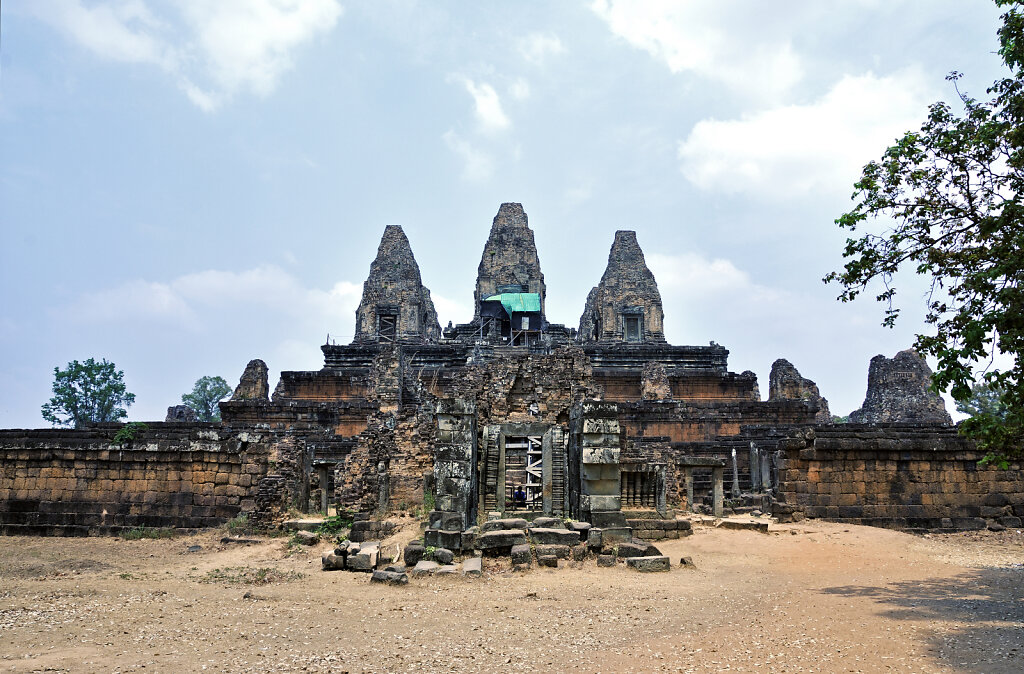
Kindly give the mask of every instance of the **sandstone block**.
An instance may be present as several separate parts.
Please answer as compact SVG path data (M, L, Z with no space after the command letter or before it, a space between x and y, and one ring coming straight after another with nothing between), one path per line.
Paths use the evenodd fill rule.
M530 545L526 544L512 546L510 553L512 563L516 565L524 564L529 566L532 562L532 551Z
M536 545L536 553L539 559L542 556L553 556L559 559L569 559L571 555L571 549L569 545L552 544Z
M382 570L375 570L371 576L371 583L380 583L392 585L403 585L408 584L408 576L405 572L401 572Z
M570 531L563 529L537 528L529 529L529 535L531 542L538 545L549 544L553 544L569 546L574 545L580 542L579 532Z
M626 565L640 572L663 572L671 570L668 556L654 556L652 557L631 557L626 559Z

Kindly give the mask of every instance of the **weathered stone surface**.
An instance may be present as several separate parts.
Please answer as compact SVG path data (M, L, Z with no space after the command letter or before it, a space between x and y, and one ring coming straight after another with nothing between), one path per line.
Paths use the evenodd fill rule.
M268 368L265 362L259 359L253 359L248 363L232 396L231 401L236 402L240 401L249 402L269 402Z
M568 523L568 529L571 531L577 532L581 541L587 541L589 532L592 526L589 522L579 522L573 521Z
M671 570L668 556L650 556L648 557L631 557L626 559L626 565L640 572L662 572Z
M892 360L880 354L872 358L869 366L867 395L861 408L851 413L849 418L851 423L929 423L950 425L952 421L940 396L930 391L932 371L925 361L911 348L896 354Z
M583 543L579 543L572 546L571 551L572 559L575 561L582 561L586 558L588 550L587 545Z
M411 572L411 574L415 577L431 575L441 566L435 562L427 560L422 560L417 562Z
M197 422L197 417L195 412L190 406L182 405L168 406L165 422L192 423Z
M643 400L651 400L655 401L668 400L672 400L672 394L671 387L666 368L660 363L652 361L648 361L644 366L641 375L641 396Z
M692 557L688 556L681 557L679 562L680 566L690 569L694 569L696 568L694 563Z
M479 264L474 301L474 323L479 322L481 315L480 301L498 293L503 286L519 285L522 292L540 294L541 314L545 312L546 290L535 243L533 231L529 228L527 216L520 203L502 203L495 217Z
M315 518L303 518L301 519L294 519L286 520L282 525L285 530L292 531L302 531L313 532L323 524L323 519Z
M353 343L406 341L435 342L440 336L440 328L435 308L428 289L422 284L420 270L414 257L407 237L400 225L386 225L375 260L371 264L369 275L364 283L362 298L356 312L355 337Z
M459 573L459 566L452 564L439 566L435 571L433 575L441 576L442 575L455 575Z
M525 519L515 518L507 518L491 520L486 522L482 525L481 529L483 533L505 530L517 530L521 531L528 528L529 524Z
M383 570L378 570L373 572L370 581L373 583L380 583L392 585L403 585L408 584L409 580L407 574L403 572L399 572Z
M542 567L557 568L558 566L558 558L554 555L542 555L537 557L538 566Z
M641 542L622 542L615 546L616 556L623 558L640 557L647 556L647 550L652 547Z
M769 401L784 400L799 400L811 407L816 409L815 420L817 424L829 424L833 423L827 400L820 395L817 385L812 380L802 377L795 367L786 359L778 359L773 363L769 379Z
M472 557L465 559L462 563L462 574L465 576L478 577L482 575L482 557Z
M613 567L617 564L617 559L615 555L609 554L602 554L597 556L597 565L601 567Z
M510 553L512 563L516 565L524 564L529 566L532 562L532 551L529 544L520 544L512 547Z
M579 532L562 529L534 528L529 530L529 535L531 542L538 545L545 544L553 544L569 546L574 545L580 542Z
M598 285L589 293L580 322L578 334L584 342L647 342L664 343L663 311L661 297L653 274L648 268L634 231L617 231L609 255L607 267Z

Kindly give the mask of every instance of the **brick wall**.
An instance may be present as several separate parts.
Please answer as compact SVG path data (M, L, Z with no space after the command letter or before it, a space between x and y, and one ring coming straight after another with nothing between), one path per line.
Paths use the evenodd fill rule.
M962 529L981 528L994 521L1017 527L1024 516L1024 467L1019 463L1006 470L977 466L982 454L952 427L915 425L865 425L843 424L809 430L802 436L782 442L779 470L780 498L786 506L801 508L806 516L845 522L897 528L951 528Z
M103 425L81 430L0 430L0 533L75 536L116 533L124 529L144 526L186 528L216 526L253 507L259 480L267 473L271 447L269 436L257 432L203 424L153 424L123 448L110 442L121 425Z

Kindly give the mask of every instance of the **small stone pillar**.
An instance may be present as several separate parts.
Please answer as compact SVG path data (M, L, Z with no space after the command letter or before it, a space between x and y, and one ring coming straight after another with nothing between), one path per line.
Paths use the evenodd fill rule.
M581 480L579 502L580 517L599 528L626 526L625 517L621 512L620 481L621 428L618 419L618 406L614 403L587 400L582 403L574 423L575 440L579 443L580 453L579 459Z
M713 497L712 514L716 517L722 517L724 508L724 467L717 466L712 469L713 485Z
M684 467L684 476L686 495L686 505L685 512L693 512L694 498L693 469L689 466Z
M326 517L329 513L329 469L332 467L324 463L317 466L318 473L321 499L321 511Z
M741 492L740 488L739 479L737 453L735 447L734 447L731 454L732 466L732 494L733 498L738 498Z

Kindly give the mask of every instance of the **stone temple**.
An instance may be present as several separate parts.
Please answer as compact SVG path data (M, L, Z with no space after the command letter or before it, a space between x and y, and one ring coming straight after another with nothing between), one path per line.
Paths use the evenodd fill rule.
M457 550L479 548L473 525L492 517L566 517L605 530L632 530L648 538L675 537L675 511L697 508L718 515L727 507L756 507L781 519L812 517L897 527L972 528L1001 517L1011 524L1024 514L1024 475L1018 466L1003 472L977 467L978 451L956 433L940 398L927 390L928 366L912 351L872 360L866 402L850 424L833 424L825 397L789 361L773 364L767 400L762 400L755 373L729 371L727 349L720 345L671 345L665 338L663 301L634 231L615 232L605 269L592 268L595 284L583 303L578 327L549 323L545 312L547 292L534 236L521 204L504 203L494 218L479 261L471 322L442 328L408 239L399 226L387 226L364 285L351 344L323 344L324 366L317 371L284 371L272 390L264 361L250 361L231 400L221 403L221 424L196 423L175 411L128 443L113 443L119 424L75 430L0 431L0 532L85 535L134 526L208 526L245 512L255 523L279 524L288 512L326 510L329 504L368 514L425 506L430 512L425 544Z

